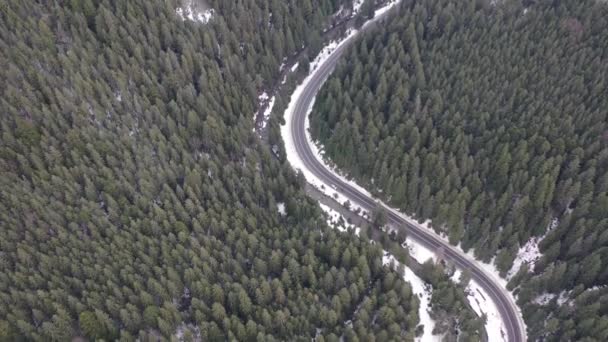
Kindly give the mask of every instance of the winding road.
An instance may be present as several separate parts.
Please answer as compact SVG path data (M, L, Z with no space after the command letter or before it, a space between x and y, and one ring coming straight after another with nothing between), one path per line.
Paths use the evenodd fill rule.
M313 152L306 136L306 117L317 93L338 62L343 52L359 33L370 29L372 22L377 22L390 11L386 11L371 20L356 34L349 37L331 53L331 55L312 72L303 90L298 98L292 98L292 101L296 101L289 131L292 137L296 151L306 168L326 184L336 185L336 191L360 205L362 209L371 212L380 204L385 207L389 224L405 228L409 237L430 250L442 250L443 258L453 263L457 268L470 270L471 278L487 292L498 309L504 324L509 341L522 342L526 340L525 326L516 305L507 291L496 279L494 275L483 269L476 260L446 242L432 231L408 222L402 215L395 210L378 201L345 182L320 162Z

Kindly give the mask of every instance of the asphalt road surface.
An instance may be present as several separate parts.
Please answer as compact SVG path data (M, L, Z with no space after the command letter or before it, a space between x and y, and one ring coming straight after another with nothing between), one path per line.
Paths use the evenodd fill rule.
M504 324L509 341L520 342L526 341L525 328L516 306L505 289L473 259L450 245L430 230L410 224L405 220L393 209L385 207L389 224L406 229L408 236L427 248L434 251L441 250L445 260L453 263L457 268L469 270L472 278L488 293L498 309ZM318 66L316 70L312 71L312 76L296 103L292 123L290 129L297 152L307 169L314 174L326 184L335 185L336 191L361 205L362 209L371 212L379 205L377 201L344 182L331 171L325 168L316 158L312 151L305 134L305 121L308 110L312 104L318 91L338 62L340 57L356 35L354 35L345 43L339 46L324 63ZM359 33L371 29L373 22L361 29ZM382 18L378 16L374 21L378 21Z

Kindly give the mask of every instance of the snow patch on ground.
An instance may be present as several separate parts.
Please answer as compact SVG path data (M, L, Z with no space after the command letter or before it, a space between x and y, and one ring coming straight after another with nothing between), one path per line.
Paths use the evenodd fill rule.
M261 103L267 101L269 98L269 96L267 92L264 92L258 96L258 99Z
M406 240L406 244L409 251L409 255L413 258L419 263L424 263L430 259L437 262L437 257L435 253L427 248L417 243L408 237Z
M178 17L184 21L188 20L205 24L209 22L213 17L215 12L214 9L200 10L194 2L193 0L184 0L183 7L179 7L175 10Z
M295 72L299 66L299 62L297 62L290 68L291 72Z
M569 297L570 291L564 291L561 291L557 299L557 301L558 305L562 305L567 302L569 302L570 298Z
M267 105L266 109L263 114L262 128L266 128L265 127L267 124L274 106L275 100L275 96L273 96L269 101Z
M377 9L374 13L374 18L381 16L386 12L391 9L394 5L398 4L401 0L392 0L388 2L387 5L381 8ZM367 25L367 22L364 24Z
M358 14L362 6L365 1L366 0L355 0L353 3L353 15Z
M339 9L331 16L334 17L338 17L343 13L344 9L344 5L341 5Z
M446 242L448 242L449 247L458 252L467 255L471 260L475 260L476 264L483 270L485 274L491 278L502 287L506 289L508 281L500 276L500 273L494 264L494 259L489 263L485 263L477 259L474 254L474 250L470 249L466 254L461 248L460 244L454 247L449 242L447 236L444 234L440 234L439 237ZM435 252L431 251L423 246L410 239L408 245L410 248L412 255L418 262L422 263L430 258L437 261L437 256ZM405 214L398 210L390 207L382 202L380 202L385 208L385 209L394 213L399 216L410 224L424 229L431 230L432 221L428 220L422 223L419 222L414 218ZM516 300L511 291L505 291L509 297L518 313L518 318L522 320L522 326L524 326L521 310L516 304Z
M485 329L488 335L488 341L499 341L508 342L508 336L499 311L494 302L490 300L490 298L486 291L475 281L471 280L465 290L469 302L474 311L481 317L485 314L486 316L486 320ZM457 269L454 273L451 278L455 282L460 283L461 270Z
M597 285L586 289L585 291L594 291L604 289L608 287L608 285Z
M280 203L277 204L277 209L279 213L281 216L285 216L286 214L286 212L285 203L280 202Z
M194 339L194 341L201 341L201 335L200 328L191 324L182 323L178 326L177 327L175 333L174 331L174 336L176 340L180 342L185 341L185 333L186 331L190 331L191 335Z
M348 223L345 217L335 210L325 204L319 203L321 208L327 215L327 222L330 227L337 229L342 232L346 232L350 229L354 230L355 235L359 236L360 228L353 224Z
M530 271L533 271L536 261L539 260L542 255L539 249L538 243L542 240L542 237L535 237L527 241L525 245L520 248L514 261L511 269L508 274L508 278L514 276L519 270L523 264L528 264Z
M556 228L559 222L555 217L549 225L546 232L543 236L538 237L534 237L528 240L526 244L520 248L515 259L512 267L508 274L507 278L510 278L516 274L519 270L523 264L528 264L530 273L534 270L535 263L539 260L542 255L539 249L539 244L546 236L549 232Z
M499 312L494 302L490 300L489 296L481 286L476 281L471 280L467 288L467 297L471 305L478 315L486 314L486 322L485 326L489 341L501 341L508 342L508 336Z
M462 271L459 269L455 269L454 272L450 278L452 281L456 283L460 283L460 278L462 274Z
M442 336L432 334L436 322L431 318L430 313L431 307L430 303L431 295L431 286L427 284L415 274L407 267L401 263L392 255L388 252L384 251L383 264L396 270L402 265L404 270L403 279L411 285L413 293L417 296L420 302L419 309L420 324L424 325L424 331L422 336L416 338L416 341L421 341L438 342L442 340Z
M258 107L260 110L264 109L263 113L260 113L263 115L261 123L259 128L265 128L267 124L274 106L276 97L274 96L270 97L266 91L258 96ZM253 130L255 133L257 126L257 119L260 112L258 111L253 115L254 122L254 126Z
M552 300L556 297L556 295L551 293L543 293L532 300L533 303L540 305L546 305Z
M437 342L441 341L442 336L432 334L435 324L434 320L430 316L431 307L430 302L432 288L421 279L410 269L401 263L392 255L388 252L384 250L383 265L391 267L396 271L401 265L404 272L403 279L412 286L412 292L419 298L419 310L420 324L424 324L424 331L421 337L415 339L419 342ZM345 218L339 212L324 204L319 203L320 207L327 215L327 222L329 226L342 232L347 232L350 228L359 237L360 228L353 224L349 224Z

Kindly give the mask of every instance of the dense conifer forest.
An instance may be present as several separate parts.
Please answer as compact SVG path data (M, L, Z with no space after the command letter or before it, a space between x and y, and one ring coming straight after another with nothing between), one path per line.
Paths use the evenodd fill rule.
M510 289L514 289L528 325L530 340L564 341L568 340L607 341L608 333L608 6L605 1L555 0L524 1L454 0L404 0L398 13L353 45L319 94L311 116L311 134L325 146L326 154L336 166L395 206L421 220L431 219L433 228L486 262L492 261L503 275L510 275ZM540 260L511 270L520 248L539 237Z
M0 10L0 341L68 341L74 338L135 341L177 338L206 341L339 340L413 340L418 320L418 300L399 274L382 266L382 249L358 238L329 229L317 205L305 196L300 182L288 165L279 163L251 132L259 92L277 76L282 60L304 46L320 47L322 29L328 25L330 15L353 4L339 0L275 0L207 1L215 13L207 24L178 18L176 0L81 0L59 1L3 0Z

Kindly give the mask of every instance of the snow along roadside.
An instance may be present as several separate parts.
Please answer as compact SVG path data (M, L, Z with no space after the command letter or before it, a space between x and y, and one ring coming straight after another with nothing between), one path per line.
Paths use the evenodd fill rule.
M488 341L495 342L508 342L508 337L499 311L494 302L490 300L488 295L482 287L478 283L471 279L465 290L466 295L469 302L474 311L481 317L485 314L486 318L485 326L488 337ZM454 282L458 283L461 275L462 271L457 269L454 273L451 278Z
M340 45L356 34L359 31L350 29L348 36L340 42L332 41L321 51L317 57L311 64L311 70L315 70L320 65L324 63L325 59L329 57L336 47ZM261 130L265 128L267 124L274 106L275 100L275 96L270 97L265 90L258 98L258 108L262 109L265 108L260 126ZM364 26L371 22L375 21L376 17L384 13L401 0L391 0L384 6L378 9L375 13L375 18L364 24ZM206 23L211 19L214 13L213 9L209 9L203 13L198 15L200 22ZM356 16L365 0L354 0L352 17ZM190 6L186 8L187 17L192 20L196 20L194 17L194 9L191 2ZM253 132L257 132L257 119L259 114L259 110L254 115L254 125ZM183 14L184 10L179 7L176 11L178 15L185 21L185 18ZM292 74L299 68L299 62L296 62L290 69ZM361 192L366 190L359 187L353 182L347 181L346 178L341 176L346 181L353 186L357 186ZM286 74L280 84L285 84L288 75ZM307 138L312 141L308 133L308 120L306 120L307 130ZM282 71L285 65L283 62L278 70ZM319 153L318 149L313 152Z
M436 322L431 318L430 313L431 286L427 284L405 265L401 263L392 255L388 251L384 251L383 260L383 265L390 267L397 272L399 266L403 266L403 279L411 285L413 294L419 299L419 314L420 322L417 324L422 324L424 328L422 336L416 338L416 342L440 342L442 336L432 334ZM353 229L355 234L360 237L360 227L348 223L345 217L335 210L325 204L319 203L320 206L327 215L327 222L329 226L345 233L349 229Z
M332 184L326 184L307 169L297 153L293 139L290 132L290 128L293 121L293 115L297 101L301 95L306 86L310 81L314 72L319 66L324 64L337 48L345 44L357 34L358 30L351 29L347 33L345 37L338 41L332 41L322 49L318 55L310 64L310 73L294 91L284 115L285 124L281 128L281 135L285 146L287 158L294 169L301 171L308 182L309 183L327 196L333 197L342 204L349 200L354 211L360 208L360 204L353 200L346 197L334 190ZM306 136L317 159L326 167L330 169L339 176L342 180L366 195L371 197L371 194L366 190L338 173L335 169L331 168L324 162L319 148L313 143L308 130L308 114L312 109L314 103L314 99L307 110L307 116L305 121L306 131ZM363 26L364 27L379 19L385 13L399 3L401 0L392 0L383 7L376 10L374 18L367 21ZM369 217L367 212L362 211L362 215L365 219Z
M327 196L333 197L340 203L350 202L353 210L360 209L360 204L356 201L334 191L333 184L327 184L317 177L312 172L308 170L298 154L290 131L292 125L295 108L299 98L319 66L324 64L337 48L345 44L357 34L359 30L350 30L344 38L339 41L333 41L323 48L319 54L310 65L310 73L294 91L284 115L285 124L281 126L281 134L285 147L287 159L294 169L300 170L309 183ZM492 279L503 287L517 313L519 323L525 335L525 324L522 317L521 310L517 305L512 292L506 290L506 280L500 277L494 265L484 263L475 259L471 251L465 254L459 246L455 247L448 245L463 255L467 255ZM373 198L369 192L354 182L346 178L334 168L328 165L323 158L323 153L321 148L313 142L309 132L309 115L314 104L314 98L307 110L305 121L305 132L307 140L315 157L324 167L330 170L343 181L367 196ZM387 209L401 217L410 224L423 229L430 229L430 221L420 223L416 219L401 212L379 201ZM364 27L375 21L394 6L401 0L390 1L386 6L376 10L374 18L367 21L363 26ZM422 246L416 244L415 249L426 255L433 252ZM491 329L497 329L493 322L488 321L486 328L489 334ZM491 298L480 286L479 289L486 298ZM500 319L501 328L504 329L504 322ZM447 237L441 236L443 240L447 242ZM363 212L363 216L367 218L367 213Z
M414 339L419 342L438 342L442 341L442 335L433 335L432 332L435 326L435 321L431 318L430 313L431 306L430 302L431 296L431 286L427 284L410 269L399 261L392 255L385 250L383 260L383 265L391 267L392 266L395 271L401 266L403 266L403 279L412 286L412 292L419 298L419 314L420 322L418 323L424 325L423 335Z

